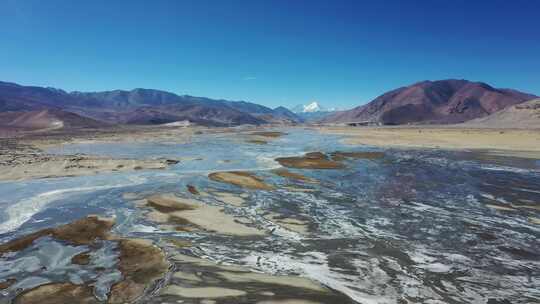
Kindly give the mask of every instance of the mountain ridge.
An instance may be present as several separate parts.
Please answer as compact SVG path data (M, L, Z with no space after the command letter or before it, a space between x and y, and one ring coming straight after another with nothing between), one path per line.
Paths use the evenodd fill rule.
M526 93L511 89L499 89L482 82L474 82L462 79L447 79L432 81L427 80L418 82L386 92L364 105L359 106L347 111L341 111L324 118L319 122L326 123L353 123L393 125L408 124L443 124L460 123L473 119L486 116L510 106L535 98L535 95Z
M98 92L85 92L77 91L67 92L61 89L47 87L27 86L9 82L0 82L0 112L11 111L32 111L50 109L68 111L84 117L115 124L154 124L169 123L182 120L189 120L195 123L212 126L222 126L248 124L283 123L297 123L302 120L294 115L286 114L261 105L244 101L233 101L186 95L178 95L167 91L139 88L128 90L113 90Z

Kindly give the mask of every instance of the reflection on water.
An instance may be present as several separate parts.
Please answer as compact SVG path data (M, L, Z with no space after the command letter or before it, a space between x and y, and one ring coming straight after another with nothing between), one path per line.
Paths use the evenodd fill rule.
M275 274L292 274L310 278L346 295L358 303L406 303L401 301L432 303L497 303L531 303L540 301L540 250L539 239L540 168L537 161L462 152L386 150L382 159L348 159L344 170L292 170L319 182L312 183L281 177L269 172L280 166L272 160L280 156L297 155L312 151L361 151L369 148L342 146L337 137L296 129L287 131L288 135L271 141L266 145L247 143L240 134L203 135L186 144L82 144L66 146L53 152L94 154L134 158L181 158L181 163L165 171L142 171L0 184L0 204L2 208L0 228L2 242L38 229L65 223L88 214L103 214L117 217L115 232L121 235L155 239L158 243L165 237L179 237L192 240L197 246L182 250L210 260L248 266L255 270ZM228 214L251 219L257 227L268 232L268 236L261 238L246 238L199 232L166 232L141 217L141 212L124 193L135 193L140 197L155 193L174 193L186 197L192 196L185 188L193 184L197 189L248 194L243 205L226 204L210 195L197 198L208 204L222 206ZM64 261L84 249L42 239L31 249L3 258L0 264L0 279L16 277L19 283L12 288L27 288L67 276L71 282L86 281L96 277L91 270L73 269ZM207 173L220 170L257 170L257 174L276 187L276 191L249 191L208 180ZM280 223L276 214L303 224L307 229L290 229ZM113 271L98 280L114 282L115 275ZM92 264L109 267L110 259L105 258Z

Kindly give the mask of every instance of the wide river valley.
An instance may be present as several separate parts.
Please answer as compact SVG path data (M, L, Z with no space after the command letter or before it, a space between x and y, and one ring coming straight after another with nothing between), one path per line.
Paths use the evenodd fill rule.
M50 149L47 153L100 155L118 158L151 159L165 158L180 161L163 170L141 170L101 173L93 175L36 179L0 183L0 245L42 230L68 224L90 215L114 219L110 237L95 244L71 242L59 232L50 232L0 256L0 282L10 282L0 293L0 303L35 303L16 297L39 286L61 282L79 286L88 285L97 303L110 301L110 291L129 271L120 267L119 238L147 240L162 252L167 262L167 270L136 299L142 303L299 303L540 303L540 161L465 151L410 150L344 145L341 136L322 134L306 128L279 129L286 135L254 140L248 133L237 132L198 134L185 143L77 143ZM321 152L340 162L340 168L323 169L284 167L274 159L281 157L298 157L310 152ZM208 178L212 172L247 172L272 188L255 189ZM171 223L172 214L162 205L154 211L146 200L155 197L158 205L168 198L197 204L199 212L186 207L184 216ZM88 252L87 262L74 263L74 257Z

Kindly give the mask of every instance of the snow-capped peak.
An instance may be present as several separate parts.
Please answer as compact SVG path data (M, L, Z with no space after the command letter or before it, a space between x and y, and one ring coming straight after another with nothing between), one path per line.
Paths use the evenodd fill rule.
M323 111L323 109L319 104L319 103L315 101L307 105L304 105L303 107L303 111L301 112L307 113Z
M298 105L292 108L292 112L297 113L307 113L328 112L332 112L337 110L334 108L326 108L320 105L319 102L315 101L305 105Z

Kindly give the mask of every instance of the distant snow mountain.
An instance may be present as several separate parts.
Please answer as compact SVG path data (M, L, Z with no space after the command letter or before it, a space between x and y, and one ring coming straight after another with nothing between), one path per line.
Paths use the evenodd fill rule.
M319 102L315 101L305 105L298 105L290 110L306 121L313 121L321 119L333 113L337 109L333 108L327 108L322 106Z
M319 112L324 111L324 110L320 105L320 104L316 101L304 106L303 108L303 112L305 113L310 112L308 113Z
M327 112L328 110L320 105L317 101L315 101L311 103L306 105L298 105L293 108L292 111L296 113L306 113L323 112Z

